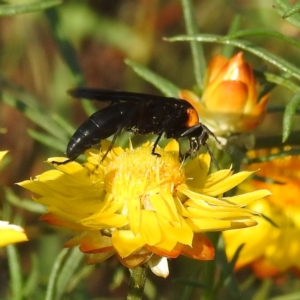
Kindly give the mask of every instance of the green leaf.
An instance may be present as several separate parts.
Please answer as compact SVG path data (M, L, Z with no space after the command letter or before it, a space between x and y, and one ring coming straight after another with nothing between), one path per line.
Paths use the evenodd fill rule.
M11 299L18 300L22 300L22 290L23 284L22 271L20 262L20 258L15 245L10 245L6 247L7 251L8 260L9 268L10 283L11 291Z
M60 271L65 260L67 255L68 255L69 249L63 249L59 254L57 257L53 267L51 271L48 284L46 293L45 300L56 300L60 299L56 296L56 285L58 280L59 274L60 276Z
M64 61L74 76L75 81L77 86L86 86L86 82L83 73L82 69L77 58L76 52L73 46L64 30L63 24L62 23L62 19L55 8L51 8L45 12L48 19L53 36L59 49ZM81 101L82 105L87 115L91 115L95 110L94 106L93 106L92 102L88 101Z
M275 5L273 6L279 14L283 18L287 21L293 25L298 28L300 28L300 19L299 15L294 13L295 11L295 6L298 6L299 6L299 3L298 3L294 6L291 5L288 1L284 0L274 0ZM296 11L297 10L299 9L296 7Z
M285 12L283 16L281 17L284 19L289 17L295 14L299 13L300 9L300 2L296 3L293 7L292 5L292 8L286 11Z
M272 73L266 72L263 73L267 81L284 87L290 90L295 93L298 92L299 88L297 84L296 84L292 81L286 78L284 74L282 75L277 75Z
M62 4L62 0L43 0L43 1L31 3L30 4L18 5L0 5L0 16L8 16L25 13L41 11L58 5Z
M31 255L30 259L30 263L31 267L30 268L30 272L24 285L23 291L23 295L25 299L32 299L36 294L36 289L38 288L39 282L39 263L37 255Z
M13 190L9 188L5 188L4 193L5 191L5 198L7 202L16 207L38 214L42 214L46 213L46 209L44 205L41 204L28 199L23 199L25 198L20 199L13 191Z
M65 260L63 265L62 265L58 275L56 286L56 299L61 299L64 293L68 291L68 286L75 273L85 256L78 248L73 248L69 253L66 260Z
M300 104L300 92L299 92L295 94L292 99L287 106L283 116L283 142L285 142L289 136L291 131L293 118Z
M66 149L66 145L68 141L69 140L60 140L55 137L51 136L48 134L43 133L30 129L28 129L28 132L31 137L40 143L48 147L49 148L57 150L62 153L65 153Z
M133 62L129 60L125 60L125 63L130 66L133 70L135 72L141 77L145 80L150 83L163 93L165 96L172 97L177 97L180 91L180 88L176 86L172 83L159 75L151 71L145 67L137 63Z
M263 29L257 29L251 30L253 29L249 30L242 30L235 32L232 33L225 36L221 39L227 40L236 39L241 37L252 36L269 36L278 38L284 41L293 45L299 49L300 49L300 43L293 39L278 32L273 30Z
M230 36L235 33L237 32L240 27L241 21L241 17L242 16L238 15L237 16L236 15L230 25L229 31L228 32L228 36ZM231 58L233 55L234 50L234 46L225 44L225 45L222 50L222 54L224 57Z
M1 100L4 103L14 108L19 110L24 115L34 123L38 125L42 128L52 136L63 142L67 141L69 137L64 128L63 128L56 122L45 108L40 105L42 101L36 98L25 90L19 86L12 83L0 76Z
M206 64L205 57L202 45L194 41L190 41L190 44L193 62L195 79L197 85L200 90L203 90L203 87L206 69ZM183 12L186 29L188 35L194 35L198 34L198 31L194 13L194 8L192 4L191 0L181 0L183 8Z
M195 36L187 36L185 35L169 38L166 40L173 42L184 42L193 40L195 41L211 43L229 44L251 53L271 64L275 66L282 71L285 72L291 76L296 78L300 81L300 69L287 61L278 56L255 44L245 40L229 39L225 39L223 36L207 34L203 34Z
M216 258L221 267L221 270L219 278L216 283L215 289L218 293L225 285L228 289L229 292L230 290L230 295L231 295L230 299L238 299L240 295L240 291L234 275L234 266L236 262L243 247L243 245L239 246L235 253L233 258L232 259L229 263L225 252L225 247L223 239L221 238L218 244Z

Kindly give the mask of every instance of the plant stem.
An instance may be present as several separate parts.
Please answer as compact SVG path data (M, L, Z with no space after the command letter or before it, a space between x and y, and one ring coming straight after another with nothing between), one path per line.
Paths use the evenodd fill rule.
M144 265L131 269L129 269L130 273L130 277L129 288L127 298L127 300L138 300L142 299L147 276L147 269L145 265Z

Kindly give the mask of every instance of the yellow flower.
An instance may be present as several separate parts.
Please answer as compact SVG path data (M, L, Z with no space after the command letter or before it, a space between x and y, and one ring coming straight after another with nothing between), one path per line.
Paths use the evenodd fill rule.
M81 251L89 255L89 263L96 263L102 261L115 254L126 267L133 268L147 262L153 272L164 277L169 275L167 259L183 255L199 260L210 260L214 258L214 248L204 232L215 231L252 226L257 223L253 219L254 212L244 208L249 203L268 194L268 191L259 191L234 197L222 197L223 193L237 185L250 175L250 172L242 172L233 175L231 170L221 170L209 175L210 155L203 154L184 165L179 161L179 147L177 141L172 141L163 149L157 149L160 157L151 155L153 144L147 143L136 149L123 149L119 147L114 148L101 164L101 160L109 145L102 142L102 151L90 150L86 151L87 162L82 165L76 162L72 162L65 165L56 166L56 170L45 172L34 179L21 182L21 186L39 195L34 200L47 206L49 212L41 219L53 225L67 227L78 234L65 244L66 248L79 245ZM63 158L50 158L48 162L57 161Z
M300 162L300 156L287 156L262 163L255 163L250 166L250 170L257 170L256 175L266 179L266 181L256 180L252 179L250 185L244 187L252 189L266 188L271 191L271 196L265 199L261 199L248 207L258 212L270 219L275 225L266 220L259 220L259 225L254 228L248 228L239 232L235 230L224 233L228 258L231 259L239 245L245 243L237 262L236 268L240 268L249 264L259 278L274 276L283 272L300 269L300 263L299 259L300 253Z
M27 241L28 239L25 233L23 228L19 226L11 224L5 221L0 221L0 247L6 246L10 244Z
M257 127L262 121L266 112L266 106L269 94L265 95L260 99L258 99L258 85L254 77L251 65L243 60L243 53L240 52L229 60L220 55L216 56L211 60L207 71L204 88L201 100L195 94L190 91L184 90L180 92L180 97L190 102L196 109L203 122L216 134L232 133L250 131Z
M0 221L0 247L7 246L7 245L19 242L27 241L28 240L26 234L25 234L23 229L19 226L10 224L8 222L4 221ZM0 151L0 163L4 157L8 151Z

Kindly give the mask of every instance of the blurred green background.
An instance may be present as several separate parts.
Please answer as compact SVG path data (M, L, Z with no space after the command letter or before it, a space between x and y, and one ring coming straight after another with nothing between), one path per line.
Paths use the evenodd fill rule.
M12 185L16 182L27 179L49 168L43 161L52 156L63 156L68 139L75 129L92 111L100 106L71 99L65 91L80 84L94 87L160 94L158 90L135 73L123 60L128 59L144 66L183 89L193 89L196 84L190 46L188 42L172 43L162 39L186 33L181 1L147 0L97 0L83 1L69 0L57 5L58 1L42 1L43 5L55 6L46 10L39 10L39 6L32 12L8 15L8 8L26 7L29 1L0 1L0 90L1 94L0 113L0 142L1 150L9 150L9 158L5 169L1 173L1 185L11 187L2 191L2 218L7 217L14 221L14 216L22 219L31 241L17 246L22 268L20 280L24 293L18 297L11 292L11 279L8 275L9 269L6 251L0 251L0 299L44 299L53 265L63 243L69 237L68 233L48 226L37 220L43 208L29 205L26 199L32 197ZM234 19L239 15L240 29L271 29L299 41L299 30L280 16L275 1L212 0L208 1L191 1L198 30L203 33L226 35ZM72 271L59 288L61 297L47 299L125 299L129 272L114 258L94 267L87 266L79 253L74 253ZM170 275L167 280L150 275L146 288L146 299L199 299L200 288L184 283L178 279L197 279L204 264L182 258L170 262ZM299 66L299 48L274 37L263 35L246 37L248 40L287 60ZM268 114L261 127L256 130L256 135L280 135L282 130L282 111ZM241 298L234 298L226 286L218 299L266 299L252 297L267 284L252 278L251 284L245 286ZM280 86L274 88L268 106L285 106L294 94L291 90ZM254 68L267 70L283 76L284 72L249 53L245 53L245 60L252 63ZM290 278L285 284L272 286L270 298L300 288L297 280ZM223 45L211 43L203 46L206 60L222 52ZM243 272L238 279L243 283L249 274ZM295 116L294 129L299 129L299 117ZM25 200L19 202L20 193Z

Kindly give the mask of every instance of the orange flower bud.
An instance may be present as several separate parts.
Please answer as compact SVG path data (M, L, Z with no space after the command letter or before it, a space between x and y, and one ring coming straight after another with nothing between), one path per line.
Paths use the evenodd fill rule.
M251 65L243 60L243 53L241 51L229 60L219 55L213 58L209 64L205 80L205 84L203 94L200 100L196 95L189 91L181 91L180 96L194 105L203 121L209 128L218 134L230 132L243 132L252 130L258 126L262 121L266 112L266 105L269 95L268 94L259 99L257 94L258 86L253 73Z

